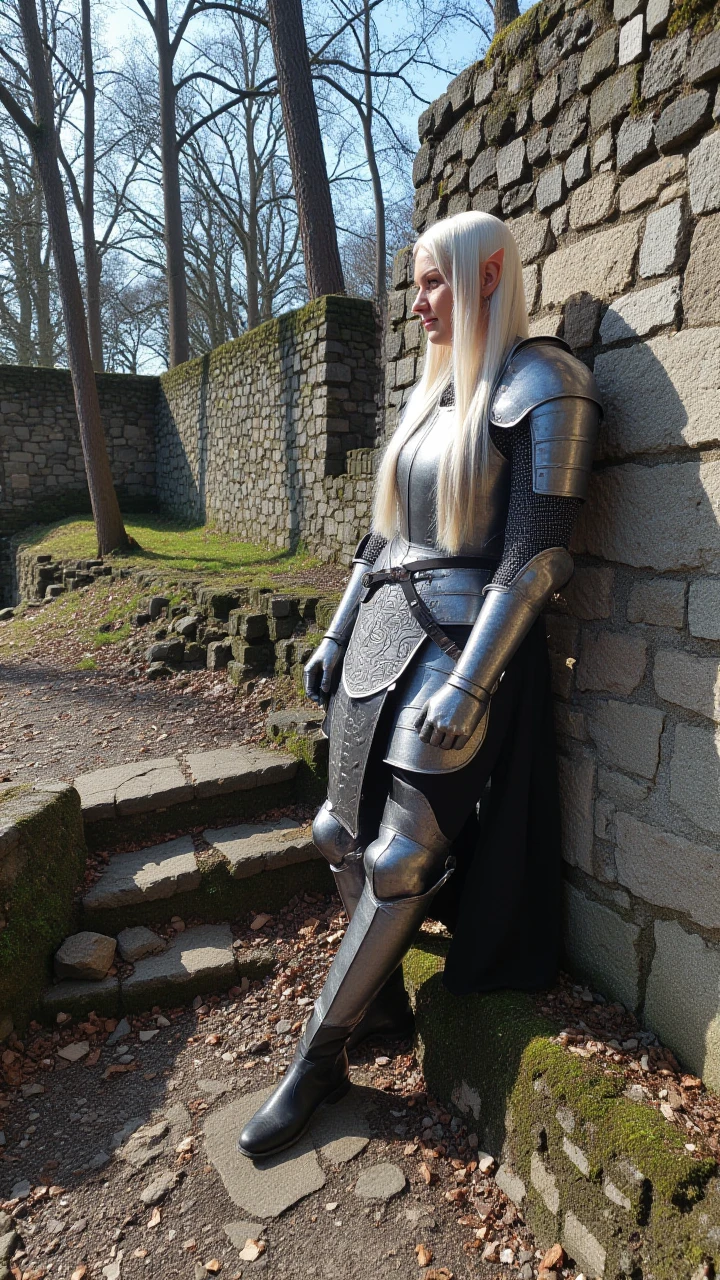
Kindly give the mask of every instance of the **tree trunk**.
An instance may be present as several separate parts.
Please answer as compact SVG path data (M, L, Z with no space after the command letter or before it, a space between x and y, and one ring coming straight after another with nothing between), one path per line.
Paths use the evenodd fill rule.
M97 250L95 234L95 89L90 0L82 0L81 13L84 78L84 141L82 231L86 284L88 335L93 366L96 371L103 371L104 364L100 301L101 260Z
M381 179L375 151L373 133L373 87L371 71L371 32L370 9L368 0L364 0L363 29L363 36L365 96L365 110L362 120L367 162L371 176L375 214L376 242L375 271L375 301L379 316L383 323L387 297L387 258L385 205Z
M162 169L169 320L169 361L172 367L189 359L189 343L187 289L176 120L176 103L167 0L156 0L154 29L158 55Z
M82 294L73 245L66 201L58 164L52 87L39 29L35 0L17 0L34 101L36 127L31 139L43 190L67 338L68 360L72 378L90 497L97 533L99 554L103 555L129 544L113 483L86 327Z
M258 253L258 203L257 158L255 147L255 123L253 115L253 104L250 100L246 105L245 115L246 121L246 140L248 171L247 247L245 255L247 301L247 328L252 329L260 323Z
M507 26L519 16L519 7L518 0L495 0L494 7L495 31L496 34Z
M311 297L345 292L336 228L316 103L313 88L303 18L301 0L268 0L267 10L302 241L308 289Z

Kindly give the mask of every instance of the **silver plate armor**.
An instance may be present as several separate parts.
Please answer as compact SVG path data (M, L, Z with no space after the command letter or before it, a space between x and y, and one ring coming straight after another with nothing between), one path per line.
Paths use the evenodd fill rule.
M496 427L511 428L529 415L533 449L533 488L538 494L582 499L586 497L602 406L593 374L572 355L567 345L559 339L547 338L523 341L513 348L494 391L489 418Z

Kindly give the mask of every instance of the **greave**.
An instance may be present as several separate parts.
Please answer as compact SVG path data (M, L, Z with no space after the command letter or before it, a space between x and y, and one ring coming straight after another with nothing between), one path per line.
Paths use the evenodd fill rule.
M306 1058L323 1057L339 1053L370 1004L400 963L436 894L452 874L453 866L447 864L445 872L430 890L418 896L386 900L378 899L368 881L334 961L324 987L302 1038L301 1051Z
M330 865L338 892L349 920L351 920L362 895L365 882L365 873L362 849L356 853L346 854L341 865L337 866Z

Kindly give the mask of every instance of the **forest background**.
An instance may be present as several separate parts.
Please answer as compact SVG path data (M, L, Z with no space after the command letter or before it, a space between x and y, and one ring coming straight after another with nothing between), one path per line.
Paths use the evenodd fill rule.
M53 88L60 164L83 291L93 364L97 371L156 373L169 363L168 281L177 276L179 256L187 294L187 325L178 350L194 357L305 301L308 293L286 137L265 6L213 0L106 0L38 0L37 10ZM302 7L346 291L384 305L389 266L396 250L413 239L411 165L416 148L416 117L454 74L485 52L499 18L485 0L311 0ZM38 166L25 134L9 113L0 110L0 363L67 365L66 338ZM17 6L11 0L0 2L0 75L31 118L33 109ZM162 199L168 164L176 166L180 200L176 262L168 265L167 204Z

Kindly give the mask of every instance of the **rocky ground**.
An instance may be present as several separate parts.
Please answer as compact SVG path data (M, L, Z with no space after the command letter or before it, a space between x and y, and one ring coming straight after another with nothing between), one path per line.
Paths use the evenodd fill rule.
M168 1009L118 1023L91 1016L77 1026L61 1016L54 1030L33 1025L25 1041L10 1040L1 1058L5 1089L0 1097L5 1141L0 1158L0 1192L5 1230L13 1232L11 1274L20 1280L52 1276L110 1280L146 1276L251 1276L264 1270L273 1280L398 1275L439 1280L538 1275L542 1258L516 1209L494 1183L495 1162L483 1156L463 1117L449 1114L427 1094L410 1043L373 1043L353 1053L351 1095L335 1108L328 1108L304 1145L260 1170L233 1152L237 1131L292 1055L301 1026L344 930L344 918L334 900L307 894L275 918L249 921L238 931L246 943L272 944L278 958L275 975L220 997L198 998L192 1010Z

